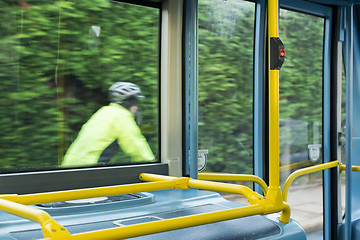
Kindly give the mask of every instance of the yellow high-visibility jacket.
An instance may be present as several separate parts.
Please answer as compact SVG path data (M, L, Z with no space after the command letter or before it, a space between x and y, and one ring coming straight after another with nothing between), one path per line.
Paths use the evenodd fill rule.
M120 105L115 103L111 103L107 106L105 106L98 110L82 127L77 138L71 145L67 152L61 165L65 167L74 166L83 166L96 165L101 154L108 146L116 140L123 151L131 156L133 161L149 161L154 160L154 156L146 140L135 121L133 114L129 111Z

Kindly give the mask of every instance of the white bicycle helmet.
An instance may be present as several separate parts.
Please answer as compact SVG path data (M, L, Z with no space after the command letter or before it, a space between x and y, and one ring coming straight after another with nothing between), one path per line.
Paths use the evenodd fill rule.
M140 98L144 98L146 97L142 95L140 88L135 84L128 82L118 82L109 87L109 96L112 102L117 103L121 103L126 99L130 98L131 97Z

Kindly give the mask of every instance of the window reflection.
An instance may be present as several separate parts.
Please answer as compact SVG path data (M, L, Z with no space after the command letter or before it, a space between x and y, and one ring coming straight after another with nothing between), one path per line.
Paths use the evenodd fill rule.
M0 141L0 163L1 169L17 170L33 168L52 168L61 164L64 155L85 122L101 107L109 104L108 89L114 82L132 82L139 86L146 97L145 101L140 101L138 106L141 110L141 120L138 124L155 155L158 150L158 132L159 26L159 9L102 0L90 5L88 1L35 1L3 1L0 14L2 35L0 41L0 122L4 129ZM129 163L133 161L126 153L120 151L111 159L111 163Z

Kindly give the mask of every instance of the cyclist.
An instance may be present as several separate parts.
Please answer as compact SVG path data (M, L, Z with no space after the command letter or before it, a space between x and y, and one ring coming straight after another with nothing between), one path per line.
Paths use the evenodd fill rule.
M65 167L74 166L84 166L95 165L101 162L109 162L115 151L108 150L115 145L118 146L126 153L131 156L133 161L149 161L154 160L154 156L146 140L135 121L135 115L138 109L137 102L137 98L144 98L139 87L133 83L125 82L118 82L109 87L109 95L111 100L110 104L99 109L82 127L77 137L70 147L65 155L61 166Z

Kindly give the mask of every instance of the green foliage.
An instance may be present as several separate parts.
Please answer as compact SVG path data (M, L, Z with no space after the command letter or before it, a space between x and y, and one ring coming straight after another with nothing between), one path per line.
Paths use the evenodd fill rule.
M322 122L323 92L322 94L323 78L323 48L324 26L324 19L319 17L294 12L282 9L280 12L280 36L285 46L286 52L286 57L285 62L280 72L280 117L282 120L280 127L280 153L286 155L299 153L308 151L307 144L322 143ZM302 162L307 160L306 155Z
M205 171L213 171L237 173L251 173L253 158L253 80L254 4L242 1L228 1L200 0L199 6L199 149L208 149L208 164ZM285 45L286 53L286 60L280 72L280 140L281 154L296 154L308 151L307 144L316 143L321 143L322 135L321 131L322 119L322 71L324 19L281 9L280 26L280 36Z
M96 110L108 103L107 90L112 83L119 81L128 81L138 84L147 98L140 102L143 120L140 126L156 154L158 150L158 113L159 15L159 10L104 0L87 1L81 0L62 0L54 1L36 0L18 1L12 0L0 2L1 37L0 44L0 121L2 128L0 143L0 165L2 169L40 168L56 166L82 126ZM234 1L200 0L199 8L199 149L209 149L207 171L242 173L251 173L253 166L253 74L254 26L255 4L251 2ZM281 131L281 152L287 147L294 153L305 150L296 144L317 128L321 129L322 117L322 61L323 19L281 10L280 34L286 49L286 60L280 72L280 117L284 119ZM131 161L120 153L113 161L124 162ZM296 131L288 131L289 123Z
M204 0L199 2L199 149L208 149L208 164L205 171L241 173L252 173L253 157L253 82L254 14L255 7L253 3L238 1L226 1Z
M3 129L0 140L0 165L2 169L7 168L13 169L54 167L60 162L69 145L75 139L80 128L97 109L108 103L107 88L116 81L129 81L139 85L148 99L140 103L143 117L142 127L150 129L146 134L155 154L157 150L157 131L154 126L158 125L158 82L159 10L104 0L88 1L50 1L29 0L21 4L17 1L2 1L0 12L1 25L0 54L0 123Z

